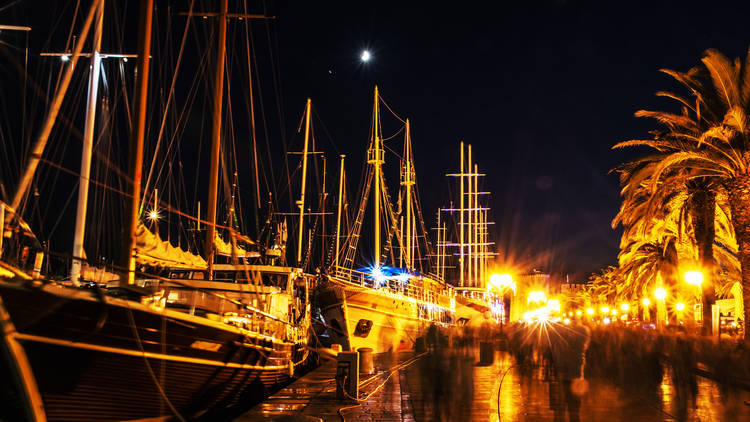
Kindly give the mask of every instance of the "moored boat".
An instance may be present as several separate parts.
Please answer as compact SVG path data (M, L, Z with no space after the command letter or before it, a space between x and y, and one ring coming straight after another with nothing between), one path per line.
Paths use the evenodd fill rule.
M428 253L429 246L426 241L422 250L417 239L426 239L426 233L417 234L415 228L425 226L416 222L421 217L414 187L416 182L412 155L409 121L405 121L405 134L404 157L402 161L400 203L406 221L399 222L402 216L393 209L382 172L385 154L379 114L380 97L376 86L375 92L372 133L368 155L368 172L357 216L341 250L337 247L334 263L324 276L318 294L321 312L333 342L341 345L344 350L369 348L378 353L414 348L418 338L423 336L430 326L449 327L454 324L455 304L452 290L437 275L426 275L416 269L428 267L419 260ZM375 256L371 265L357 270L351 268L356 259L357 245L369 193L373 189L374 215L373 235ZM381 219L385 220L386 242L392 262L402 264L394 267L386 266L381 258ZM398 261L392 253L394 242L401 252ZM342 265L338 265L340 254L343 258Z

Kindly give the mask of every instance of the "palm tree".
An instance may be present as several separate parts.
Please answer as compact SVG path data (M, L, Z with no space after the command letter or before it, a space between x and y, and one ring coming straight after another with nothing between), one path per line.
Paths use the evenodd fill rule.
M659 93L682 103L683 114L641 111L638 115L656 118L669 129L669 139L655 139L651 141L629 141L628 145L617 146L642 145L652 146L662 153L659 162L653 169L652 179L658 181L665 175L690 171L692 180L697 182L695 189L708 186L719 187L726 192L731 211L731 218L737 238L740 266L742 270L743 299L745 310L744 321L748 320L750 304L750 123L747 116L750 99L750 51L743 63L738 59L731 63L723 54L715 50L708 50L702 60L703 66L694 68L686 73L664 70L688 89L695 101L669 93ZM715 203L715 196L697 194L694 204L696 216L702 212L703 216L713 215L711 203ZM709 266L713 261L713 241L710 247L704 244L699 250ZM709 231L713 224L697 217L696 229ZM671 140L680 140L680 146L675 148L662 144ZM702 243L712 237L705 233L695 237ZM745 330L745 339L750 341L750 337Z
M703 321L711 321L711 306L715 301L714 282L716 271L713 249L715 236L714 217L715 219L717 185L713 180L699 175L695 178L695 170L687 168L677 168L670 172L661 174L660 180L654 180L654 172L665 156L680 148L686 149L692 147L677 137L656 133L654 141L634 141L641 145L645 144L658 149L656 153L625 164L616 169L621 173L622 194L625 198L618 213L612 223L613 228L622 223L626 228L621 247L633 242L649 243L656 239L664 239L666 235L672 234L680 240L681 250L694 249L681 240L687 237L692 238L698 251L698 258L706 278L702 285ZM646 232L659 227L672 229L673 233L650 233L649 239ZM710 324L703 324L703 335L710 335ZM675 220L670 224L653 224L666 219ZM633 142L627 142L615 146L619 147Z
M594 274L590 277L586 293L586 295L592 303L610 303L616 300L619 274L619 268L611 266L609 266L598 274Z

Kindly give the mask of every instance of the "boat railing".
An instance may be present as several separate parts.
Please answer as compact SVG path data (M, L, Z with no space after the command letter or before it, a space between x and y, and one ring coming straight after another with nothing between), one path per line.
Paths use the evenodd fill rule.
M164 280L157 278L139 279L136 284L155 292L150 296L142 297L142 303L163 308L173 309L193 315L199 315L252 332L267 336L289 340L295 340L298 334L293 328L293 322L286 321L247 303L248 298L240 296L236 297L230 297L226 294L208 290L181 285L180 280ZM245 291L245 297L259 292ZM288 318L294 319L294 315L289 315ZM263 298L258 298L261 304Z
M437 292L430 290L425 290L423 285L415 285L410 282L412 280L421 278L417 276L412 276L409 281L405 282L398 279L398 277L382 277L379 281L370 273L338 266L333 268L332 276L336 278L337 280L364 287L370 287L393 294L402 295L420 301L439 305L438 296Z

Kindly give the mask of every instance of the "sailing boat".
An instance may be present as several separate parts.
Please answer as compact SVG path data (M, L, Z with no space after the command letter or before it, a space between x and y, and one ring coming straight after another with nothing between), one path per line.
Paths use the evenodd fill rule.
M379 106L381 99L375 86L372 132L367 157L368 171L357 217L341 251L338 246L338 233L335 259L323 281L319 293L321 313L328 327L332 342L341 345L344 350L372 349L374 353L413 349L417 340L431 325L447 327L453 324L455 306L452 290L438 276L425 274L420 271L416 230L418 218L415 187L415 177L409 120L405 122L405 135L404 158L401 166L402 206L406 215L406 222L402 231L388 193L382 167L386 159L381 129ZM374 256L371 265L358 269L353 269L360 229L363 221L369 193L373 187L374 215ZM395 238L401 251L400 264L388 266L386 260L382 260L381 235L381 219L386 220L387 240L386 249L392 251L392 239ZM396 261L391 252L391 260Z
M310 278L297 268L239 262L214 265L215 238L216 185L223 85L227 0L221 2L215 98L212 176L205 260L169 245L139 223L140 187L153 1L141 1L141 35L139 45L134 124L131 146L130 177L132 203L126 223L124 273L115 289L95 285L86 289L74 283L43 279L39 273L43 256L28 226L16 212L18 201L0 206L0 225L5 242L0 247L0 325L2 332L0 371L0 395L12 390L11 397L0 397L3 403L13 403L0 409L0 417L12 420L74 420L78 421L187 419L196 417L225 418L236 408L258 402L274 387L288 381L308 357L309 299ZM101 23L102 0L94 0L66 72L68 82L95 15ZM172 265L167 278L136 273L136 265L148 265L159 262ZM25 196L24 180L30 180L45 144L38 141L15 199ZM45 126L50 128L65 91L62 87L56 95ZM232 230L232 257L247 255L234 246L238 237Z
M442 242L443 250L448 246L458 247L458 279L453 282L456 295L456 315L458 324L464 326L468 325L477 328L486 322L492 321L497 322L502 318L503 309L502 302L487 282L489 258L494 254L490 250L491 243L488 238L487 207L482 205L480 196L489 192L479 192L479 180L484 174L479 173L478 165L472 162L472 150L469 144L467 149L462 141L460 147L460 172L446 175L459 179L459 208L446 208L438 210L438 223L440 227L441 212L454 216L458 213L456 234L460 240L456 243ZM446 231L444 226L437 229L445 236Z

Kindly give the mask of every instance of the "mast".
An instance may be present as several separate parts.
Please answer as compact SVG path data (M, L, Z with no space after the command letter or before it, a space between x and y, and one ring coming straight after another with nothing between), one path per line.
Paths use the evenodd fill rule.
M311 101L308 97L306 104L306 118L304 142L303 150L302 177L300 200L298 202L300 212L299 215L299 230L297 254L297 264L301 266L302 264L302 253L303 231L305 197L306 183L307 163L308 147L310 127L310 117Z
M437 251L437 267L436 272L438 276L442 279L441 261L442 259L441 249L442 237L441 213L440 209L438 207L437 218L437 243L436 247Z
M101 59L100 52L103 22L104 0L99 0L96 15L96 24L93 41L93 50L91 58L87 104L80 173L77 211L72 253L71 280L75 285L79 284L82 263L81 259L84 254L83 244L86 219L91 161L93 147L94 127L95 122Z
M468 145L467 181L468 211L468 220L467 227L468 231L467 235L468 241L468 252L467 256L468 264L468 268L469 286L473 288L475 281L472 277L473 271L473 258L474 250L473 250L475 241L474 236L474 215L473 211L474 207L473 198L473 181L471 176L472 170L472 152L471 144Z
M216 212L221 135L221 122L223 99L224 72L226 49L226 25L228 5L228 0L221 0L220 12L218 14L219 22L217 58L215 72L215 82L214 87L212 144L209 189L209 201L207 207L207 231L205 245L205 253L208 266L208 279L213 280L214 241L215 235Z
M326 241L326 227L325 223L326 207L326 201L328 193L326 191L327 165L326 156L322 154L323 170L321 201L321 241L322 245L321 251L325 251ZM326 258L324 252L321 259L324 266Z
M136 263L135 248L136 244L135 233L139 218L139 208L143 159L143 149L147 108L148 80L150 60L153 0L142 0L140 14L140 27L138 45L138 56L134 105L134 123L130 141L128 183L133 183L130 187L131 198L130 206L126 208L125 225L127 231L124 236L123 263L128 272L126 283L132 285L135 281L135 271Z
M406 133L405 154L401 185L405 187L406 217L406 251L405 256L406 266L409 270L413 268L412 255L412 188L415 183L413 179L414 171L412 167L411 148L410 125L409 118L406 121Z
M337 219L336 228L336 232L334 260L334 268L338 267L339 261L340 233L341 224L342 202L343 187L344 177L344 165L345 155L341 154L340 157L340 172L339 176L338 199Z
M384 153L380 146L379 125L380 127L379 104L379 96L377 86L375 86L374 97L373 139L372 145L368 152L368 163L373 164L374 168L374 183L375 187L374 200L374 259L374 268L380 268L380 212L381 184L382 178L381 173L384 160Z
M460 208L459 217L460 215L459 229L460 233L459 238L459 247L460 285L462 288L465 284L464 275L464 238L465 240L464 231L464 144L463 140L460 144L460 173L459 177L460 183Z
M74 70L79 58L96 12L98 5L98 1L94 1L91 6L83 27L60 84L60 86L52 102L41 131L29 155L29 160L23 174L19 180L18 187L13 197L11 204L12 211L20 215L19 207L28 190L55 122L71 80Z
M474 173L472 177L474 178L473 186L474 190L473 194L474 198L473 202L474 204L474 227L471 229L474 234L474 240L475 244L474 249L474 262L473 267L474 287L480 287L481 283L478 276L479 274L479 259L481 248L480 241L481 243L480 230L480 212L478 190L478 165L474 163Z

